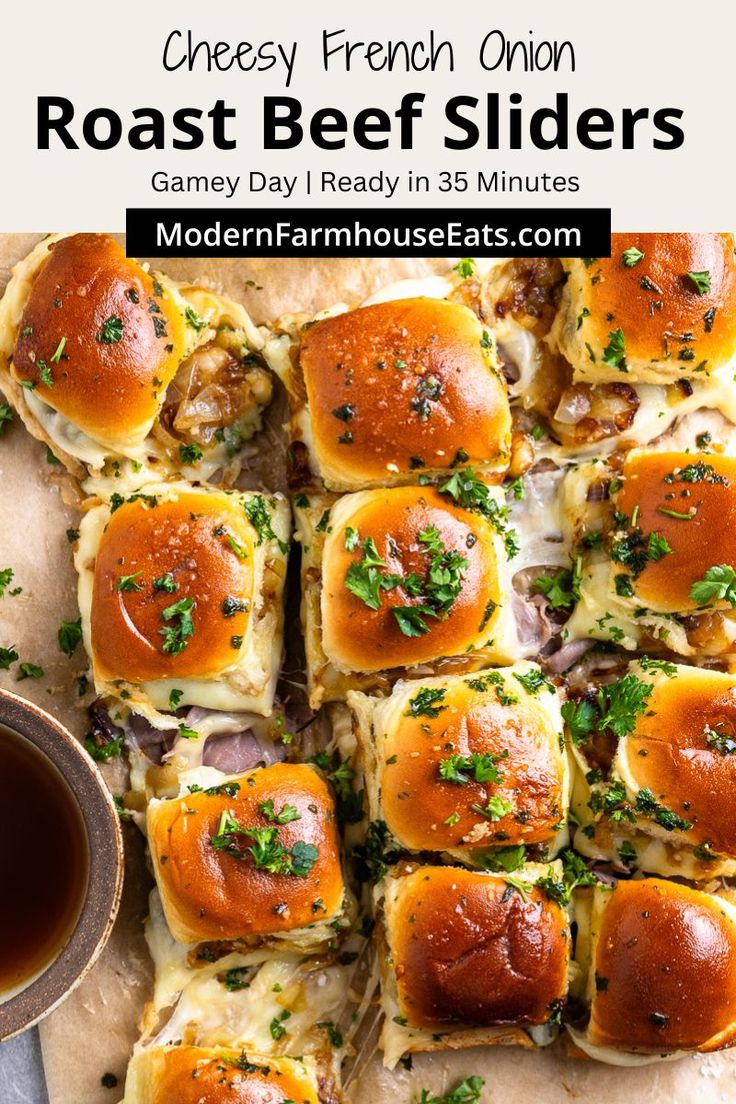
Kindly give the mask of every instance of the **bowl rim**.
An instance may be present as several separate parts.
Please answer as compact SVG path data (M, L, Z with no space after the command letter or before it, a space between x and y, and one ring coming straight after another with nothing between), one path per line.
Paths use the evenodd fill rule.
M53 960L33 981L0 1005L0 1041L4 1041L32 1026L55 1009L81 982L96 961L108 939L118 912L122 891L124 871L124 851L120 820L110 791L98 768L81 744L57 719L34 703L10 691L0 689L0 724L30 741L64 775L84 823L88 852L88 871L86 891L76 924L67 942Z

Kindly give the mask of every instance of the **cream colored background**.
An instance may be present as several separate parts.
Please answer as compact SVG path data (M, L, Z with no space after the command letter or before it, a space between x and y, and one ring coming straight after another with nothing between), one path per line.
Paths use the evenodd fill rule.
M580 193L543 196L414 196L396 193L393 204L515 206L612 206L614 229L713 230L733 225L733 36L736 8L725 0L619 0L605 4L588 0L527 0L522 4L460 4L425 0L377 0L353 6L341 0L277 0L250 5L219 0L131 0L113 7L91 0L27 0L4 6L2 26L4 99L0 120L3 156L1 230L123 228L125 206L226 205L222 196L156 196L148 184L154 170L188 174L294 173L325 168L347 173L454 170L578 174L583 184ZM284 92L280 79L268 74L164 72L160 62L165 36L175 27L214 40L297 39L300 44L294 81L287 94L301 98L306 111L335 104L350 113L370 105L395 110L404 91L426 91L427 100L414 151L319 151L307 144L294 151L262 152L260 102L263 95ZM571 93L571 109L676 106L685 108L686 143L681 150L526 152L446 151L441 143L443 102L454 94L482 95L494 91L521 91L526 105L542 106L559 90ZM66 95L80 111L104 105L123 112L138 107L210 106L220 96L239 108L239 147L236 151L138 152L123 146L111 151L35 150L36 97L40 94ZM354 72L325 75L319 67L321 28L348 28L352 39L414 38L434 30L455 43L457 68L453 75ZM510 38L572 38L579 64L576 74L482 72L475 58L485 32L499 27ZM349 195L305 198L297 191L290 204L381 206L381 198ZM234 206L282 205L284 200L237 193Z

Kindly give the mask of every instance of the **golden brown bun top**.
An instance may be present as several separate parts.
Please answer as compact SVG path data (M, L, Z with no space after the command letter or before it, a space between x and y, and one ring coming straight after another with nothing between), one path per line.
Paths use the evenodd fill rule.
M564 764L557 734L549 718L512 678L499 688L480 672L470 680L460 680L446 689L443 700L435 702L436 717L410 714L422 700L415 696L396 724L392 724L382 747L382 800L384 817L392 833L410 850L435 850L528 844L550 840L563 817ZM440 778L440 765L454 755L466 757L491 754L500 781L453 783ZM492 819L477 810L487 808L490 797L505 802L509 810L499 817L491 807ZM502 704L498 696L516 698L509 704Z
M390 919L389 940L402 1010L412 1027L431 1027L445 1024L487 1026L498 1024L539 1024L549 1021L555 1003L566 995L569 945L566 914L540 891L530 886L523 894L501 879L453 867L421 867L400 881L400 897Z
M164 906L174 936L184 942L227 940L293 930L333 917L342 905L343 885L333 799L326 783L316 771L307 765L276 764L235 777L238 789L234 794L199 792L148 807L148 835ZM306 876L257 868L254 856L247 849L256 842L250 836L237 836L235 840L243 858L215 848L211 838L217 835L223 811L234 817L243 828L276 829L273 842L290 852L298 840L319 852ZM273 817L282 814L286 805L298 811L299 817L280 825ZM260 806L272 800L271 820Z
M13 370L18 381L33 381L35 394L96 440L106 443L126 440L151 423L183 355L184 341L182 321L167 291L159 285L107 235L78 234L55 241L49 248L49 258L37 276L22 317L13 355ZM41 361L51 375L52 386L43 380Z
M736 924L724 914L721 900L679 884L657 879L618 882L603 916L595 958L597 981L589 1029L591 1043L659 1053L679 1049L711 1049L718 1045L717 1038L724 1030L730 1036L736 1017Z
M448 468L461 449L471 463L488 463L508 454L510 439L510 413L505 383L494 368L492 350L482 347L483 331L478 319L464 306L437 299L421 298L392 301L358 309L316 323L303 333L300 360L308 396L313 435L321 467L343 473L350 485L385 481L393 475L428 468Z
M611 258L594 258L583 273L584 299L578 306L591 312L583 318L579 333L590 345L599 364L608 345L610 331L623 330L627 358L640 362L667 358L686 377L706 361L699 371L709 371L728 360L736 350L736 266L734 262L734 243L732 234L613 234ZM708 273L710 289L701 293L693 280L687 274L691 273ZM644 257L630 268L624 263L623 254L630 249L642 251Z
M96 673L104 678L139 682L156 679L212 676L237 662L238 652L231 637L245 634L249 615L247 610L253 599L253 546L250 527L238 496L204 494L194 490L153 506L144 498L126 502L114 512L101 539L95 566L91 622L92 647ZM189 599L196 603L190 612L194 630L178 655L164 652L167 637L161 631L182 626L180 615L163 616L176 604ZM162 589L160 579L171 576L177 589ZM232 599L247 609L234 608Z
M493 636L494 614L485 614L489 602L498 604L500 595L497 561L491 525L479 515L458 507L431 487L404 487L372 492L370 499L363 499L346 523L358 531L361 542L371 536L388 573L426 577L431 563L427 546L417 539L433 525L445 550L457 553L466 559L461 588L445 620L425 616L428 631L415 637L404 635L391 609L422 604L420 597L408 595L402 586L381 592L380 609L373 610L344 584L351 564L362 562L362 544L350 552L345 547L345 526L334 527L325 544L322 572L322 615L323 643L328 657L353 670L382 670L464 653L469 644L478 644L482 624L484 642Z
M655 562L648 562L633 584L636 597L643 605L662 612L690 611L697 607L690 597L692 584L701 579L711 566L736 563L736 458L708 454L634 451L628 454L623 469L623 485L614 498L616 510L630 518L634 509L638 507L637 523L646 540L651 532L664 536L673 551ZM691 515L689 521L662 511Z
M650 788L657 801L694 825L685 838L694 843L708 843L714 853L736 858L736 756L728 751L729 743L736 749L736 687L732 678L721 673L702 669L679 668L677 677L659 679L648 701L647 710L638 717L634 730L627 740L626 755L628 768L641 788Z
M317 1104L317 1096L300 1063L281 1058L251 1057L248 1053L231 1050L179 1046L156 1052L155 1075L151 1093L151 1104L283 1104L287 1100L297 1104Z

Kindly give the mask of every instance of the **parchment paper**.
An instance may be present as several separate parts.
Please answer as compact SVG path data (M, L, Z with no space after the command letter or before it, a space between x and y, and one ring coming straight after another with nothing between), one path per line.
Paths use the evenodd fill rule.
M77 617L74 573L65 530L76 525L78 515L62 501L57 469L46 462L44 449L15 424L0 438L0 567L12 566L23 595L0 600L0 646L16 645L21 658L44 666L45 678L17 683L15 672L0 672L0 685L19 692L51 711L81 737L87 729L84 708L76 696L75 678L87 665L81 646L70 660L59 651L55 637L59 623ZM565 1057L560 1044L545 1052L525 1052L509 1048L464 1051L415 1059L411 1073L401 1069L389 1074L376 1058L351 1091L354 1104L410 1103L424 1086L440 1093L472 1073L485 1078L484 1100L500 1104L558 1103L595 1100L601 1104L707 1104L736 1100L736 1052L635 1068L615 1068ZM120 1099L128 1056L136 1038L138 1018L151 986L151 967L142 933L149 880L138 830L126 825L126 885L121 912L108 947L91 973L65 1004L42 1024L41 1033L50 1104L113 1104ZM173 277L206 282L243 301L257 323L293 310L315 311L336 301L356 302L390 281L447 270L443 261L322 260L313 262L290 260L180 260L154 262ZM0 289L6 285L9 267L32 247L39 235L0 235ZM100 1077L110 1071L120 1080L118 1088L103 1088ZM107 771L113 790L123 788L115 767Z

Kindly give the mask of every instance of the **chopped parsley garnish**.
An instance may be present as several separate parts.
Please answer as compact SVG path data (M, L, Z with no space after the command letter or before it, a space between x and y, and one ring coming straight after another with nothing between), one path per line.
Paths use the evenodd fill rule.
M11 582L14 576L14 570L10 567L0 569L0 598L4 597L5 593Z
M120 576L117 585L117 590L125 592L140 592L143 588L144 584L142 580L143 572L142 570L130 575Z
M632 246L623 251L622 256L622 261L625 267L632 268L642 260L645 254L635 246Z
M404 576L381 572L387 565L379 554L372 536L362 540L362 561L354 561L349 565L345 578L345 587L371 609L377 611L381 606L381 592L401 587L409 596L421 599L417 605L394 606L391 611L404 635L419 636L430 631L424 617L443 619L449 612L462 587L462 578L468 560L455 551L446 549L436 528L430 525L416 536L429 556L429 567L424 579L413 572Z
M154 579L152 586L154 590L167 593L174 593L178 588L173 576L172 572L168 572Z
M280 1014L272 1019L270 1025L270 1032L274 1041L280 1041L287 1033L287 1029L283 1026L283 1022L291 1018L292 1013L285 1008Z
M691 586L690 597L699 607L709 606L717 601L727 601L731 606L736 607L736 572L728 563L708 568L703 578L697 581Z
M252 967L246 966L241 967L234 967L222 973L216 975L217 979L225 988L229 992L235 992L247 989L250 985L250 977L252 973Z
M184 692L180 689L175 688L170 691L169 698L169 710L173 712L178 708L183 697Z
M119 342L122 338L123 334L123 322L118 316L111 316L106 319L97 335L98 342L105 344L111 344Z
M279 538L272 528L271 517L264 495L257 494L245 504L244 509L247 519L256 531L257 535L257 546L261 545L265 540L272 540L276 542L282 554L286 555L289 549L288 544Z
M359 882L366 883L375 883L381 880L387 872L390 865L398 861L400 854L395 845L384 821L379 820L369 823L364 842L356 846L353 851L353 857L356 877Z
M454 270L461 278L466 279L471 277L475 270L475 261L470 258L463 258L454 266Z
M651 790L647 788L641 788L637 795L635 805L636 811L654 819L656 823L668 831L686 831L692 828L692 823L681 817L673 811L664 806L656 800Z
M579 886L595 885L598 880L595 876L587 867L584 860L574 850L566 849L561 856L563 867L563 880L556 878L551 868L548 874L537 880L536 886L546 892L548 896L562 906L567 905L575 888Z
M508 692L503 676L497 671L489 671L468 679L467 684L470 688L478 692L485 693L494 690L497 699L501 705L506 706L517 704L519 699L514 695Z
M549 602L550 608L555 609L560 608L571 609L580 598L581 565L577 560L573 571L561 568L553 575L540 575L534 582L534 589L545 596Z
M202 458L203 452L200 446L195 443L187 443L185 444L180 444L178 450L180 460L182 464L191 465L197 464Z
M17 680L21 681L27 678L40 679L44 674L44 668L27 661L20 664Z
M8 647L0 647L0 670L9 670L11 665L19 659L19 655L14 646Z
M182 722L178 727L178 734L181 739L194 740L199 738L199 732Z
M508 758L508 749L500 753L474 753L468 757L458 754L454 754L438 762L438 774L441 781L449 782L456 785L465 785L471 782L499 784L503 778L503 774L498 768L497 763Z
M223 809L216 833L211 838L212 847L240 860L250 855L256 868L274 874L307 878L319 856L317 848L300 840L296 841L289 850L279 840L279 826L245 828L227 811ZM252 840L252 844L243 849L240 844L241 838Z
M5 429L13 420L14 415L11 407L7 404L0 404L0 437Z
M122 750L123 737L122 732L118 737L111 740L103 741L98 742L94 734L90 733L84 738L84 747L93 760L100 762L106 762L119 756Z
M554 686L546 679L541 670L536 668L533 668L522 674L514 672L514 677L530 695L536 696L543 688L554 694Z
M465 1079L453 1090L442 1096L430 1095L430 1091L423 1088L415 1104L479 1104L481 1091L485 1083L480 1076L474 1075Z
M446 690L441 688L431 688L427 687L421 689L409 702L409 707L405 715L415 717L424 716L435 718L447 707L442 704L446 695Z
M338 820L342 823L358 823L364 818L363 802L364 790L354 790L352 784L355 777L355 772L349 762L342 760L336 752L332 757L325 750L309 759L325 773L335 789L337 796L337 808Z
M500 504L491 495L489 486L470 468L466 468L461 471L457 471L447 480L438 486L439 493L450 496L454 502L466 509L479 513L488 519L498 534L502 537L508 558L513 558L519 551L517 532L507 526L508 508Z
M221 611L224 617L229 618L238 613L247 612L248 608L248 602L229 595L221 602Z
M721 730L721 724L717 723L715 726L707 725L704 730L703 735L708 746L722 755L730 755L736 753L736 740L733 733L727 733Z
M50 367L45 360L40 359L36 362L39 369L40 381L48 387L53 387L54 383L52 371Z
M61 651L68 656L72 655L82 638L81 617L74 621L66 621L61 623L57 634L58 644Z
M695 288L698 295L704 295L711 291L711 282L710 273L707 269L703 271L688 271L687 276Z
M513 805L511 802L496 795L491 795L485 806L475 803L470 806L472 811L490 821L495 822L501 819L512 811Z
M195 600L191 598L186 598L165 608L161 615L163 621L171 621L175 623L159 630L160 634L164 637L163 652L172 655L180 654L187 646L189 638L194 634L194 627L192 617L192 612L196 605Z
M480 861L484 869L494 872L504 871L510 874L522 867L526 860L526 849L524 844L496 849L483 855Z
M562 706L562 715L567 725L573 744L583 744L593 731L602 732L608 728L621 739L634 730L638 716L644 713L653 689L652 685L639 679L633 674L627 674L620 680L601 687L594 700L584 699L578 702L569 701Z
M206 329L208 324L205 320L200 318L196 312L191 306L187 306L184 313L186 325L198 332Z
M693 483L706 482L715 485L730 486L727 478L717 473L711 464L701 460L686 465L680 469L675 470L664 477L664 482L670 484L677 482Z
M282 825L301 819L301 815L296 807L288 804L283 805L282 809L277 813L275 809L273 799L269 799L258 804L259 810L268 821L275 824Z
M345 530L344 548L348 551L354 551L358 546L360 542L359 532L355 528L348 526Z
M609 344L603 349L602 358L602 363L624 372L627 371L625 356L625 341L624 334L621 328L609 332Z

